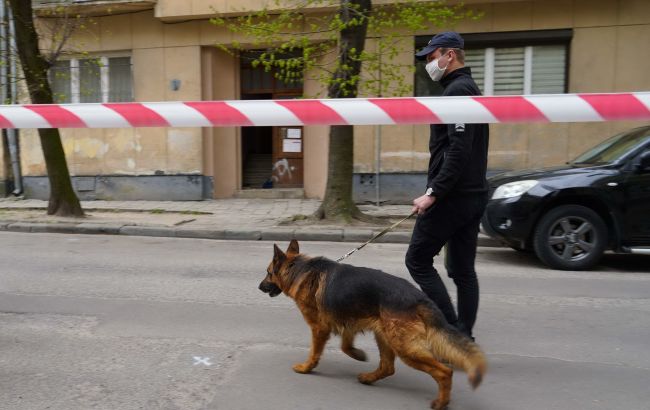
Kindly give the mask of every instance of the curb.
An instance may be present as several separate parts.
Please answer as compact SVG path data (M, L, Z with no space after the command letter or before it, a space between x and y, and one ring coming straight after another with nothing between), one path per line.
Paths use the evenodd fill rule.
M259 230L249 229L234 230L224 229L195 229L176 227L127 225L129 224L63 223L19 222L0 221L0 231L28 233L53 233L139 236L185 238L224 240L275 241L288 241L295 239L302 241L357 242L364 242L379 232L368 229L316 229L308 227L298 229L273 227ZM376 243L391 243L408 244L411 236L411 231L392 231L377 239ZM500 242L481 233L478 238L478 247L504 247Z

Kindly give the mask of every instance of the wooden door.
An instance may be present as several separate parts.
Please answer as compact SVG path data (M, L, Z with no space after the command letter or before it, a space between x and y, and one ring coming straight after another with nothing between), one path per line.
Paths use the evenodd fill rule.
M273 132L273 163L272 174L273 186L279 188L303 188L303 127L297 126L288 126L286 127L274 127Z

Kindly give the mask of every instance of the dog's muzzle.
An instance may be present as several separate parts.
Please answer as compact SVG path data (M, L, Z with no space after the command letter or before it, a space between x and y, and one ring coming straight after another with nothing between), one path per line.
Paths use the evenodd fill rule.
M270 297L274 297L280 294L282 291L278 286L272 283L264 281L262 281L259 286L259 288L262 292L267 293L268 293Z

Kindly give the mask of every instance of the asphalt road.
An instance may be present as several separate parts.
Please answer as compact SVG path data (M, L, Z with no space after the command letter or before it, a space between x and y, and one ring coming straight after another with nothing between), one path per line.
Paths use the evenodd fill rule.
M272 243L138 237L0 233L0 409L8 409L350 409L427 409L437 390L433 379L400 363L395 375L372 386L358 384L356 374L374 369L379 358L370 334L359 337L358 344L371 356L368 363L353 361L338 350L339 339L332 339L318 368L311 376L293 373L291 365L305 360L309 346L309 332L292 302L282 295L272 299L256 290L272 254ZM650 257L610 255L592 272L562 272L545 269L530 256L506 249L480 248L477 264L483 293L475 335L487 354L490 366L482 387L472 392L463 373L455 374L450 410L650 409ZM370 245L351 257L348 263L373 267L407 278L403 262L406 245L380 244ZM301 249L308 254L338 257L353 246L348 243L304 242Z

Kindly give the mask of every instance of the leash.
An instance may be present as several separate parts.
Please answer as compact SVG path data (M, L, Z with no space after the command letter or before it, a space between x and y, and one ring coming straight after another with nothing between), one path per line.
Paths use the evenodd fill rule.
M414 210L411 214L390 226L374 236L364 243L358 247L350 251L341 257L336 260L337 263L345 259L354 253L385 234L393 229L403 222L410 218L418 212Z

